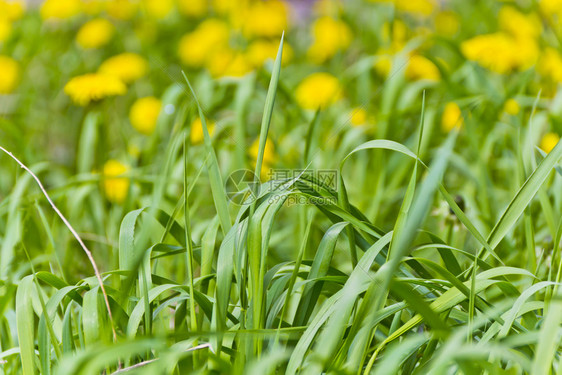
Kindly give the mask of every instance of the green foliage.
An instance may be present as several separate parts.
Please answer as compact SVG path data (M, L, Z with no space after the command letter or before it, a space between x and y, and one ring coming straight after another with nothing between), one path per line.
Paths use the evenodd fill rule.
M204 73L182 72L185 80L168 84L163 102L175 110L158 118L157 132L142 139L142 148L123 177L130 184L124 202L109 202L103 190L108 177L93 171L101 167L112 142L124 142L126 134L105 138L112 109L101 104L84 112L71 167L48 162L29 167L46 185L56 204L87 243L102 273L102 286L72 234L33 184L31 176L2 153L0 160L0 224L0 374L312 374L560 374L562 370L562 246L562 141L547 154L535 148L539 133L531 116L544 101L524 95L525 108L519 115L499 120L494 80L479 91L472 88L484 73L467 62L457 75L444 76L441 91L423 81L407 84L398 65L376 93L370 91L372 59L362 60L340 71L354 105L362 105L378 119L376 127L348 127L343 107L333 106L307 112L297 105L291 87L303 68L282 68L283 36L274 62L239 79L214 80ZM257 199L246 206L232 203L223 185L226 175L243 167L262 177L271 165L299 172L280 181L261 184ZM450 90L461 98L464 125L445 134L436 129L443 96ZM12 152L26 161L43 160L39 150L36 154L14 141ZM322 169L337 171L337 188L307 173ZM189 141L194 131L189 124L200 117L202 144ZM273 140L275 162L268 161L267 140ZM0 134L17 134L11 140L26 138L7 125ZM252 139L258 139L255 155L245 149ZM212 132L211 119L222 116L224 124L217 122ZM308 203L293 206L296 197Z

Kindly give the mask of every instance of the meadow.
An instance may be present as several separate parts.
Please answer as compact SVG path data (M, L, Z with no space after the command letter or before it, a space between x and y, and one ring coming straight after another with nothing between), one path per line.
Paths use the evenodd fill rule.
M310 374L562 374L562 1L310 0L47 0L28 4L20 0L0 0L0 374Z

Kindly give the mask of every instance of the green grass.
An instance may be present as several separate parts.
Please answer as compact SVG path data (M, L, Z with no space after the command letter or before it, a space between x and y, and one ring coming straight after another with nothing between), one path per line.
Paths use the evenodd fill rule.
M283 207L287 192L266 192L250 206L227 207L214 148L205 129L205 151L212 156L207 164L216 212L231 211L227 218L212 220L222 228L225 237L219 235L216 224L199 229L201 243L193 242L192 220L197 218L189 195L198 179L190 181L189 148L174 154L167 164L184 163L183 196L171 217L152 206L126 214L119 233L119 268L102 274L119 338L111 337L112 325L96 278L89 277L70 285L56 273L41 271L14 283L17 338L6 336L4 343L17 346L3 350L5 371L14 372L20 367L23 373L95 373L143 364L133 370L140 373L183 373L193 371L228 373L349 373L392 372L415 373L442 373L454 369L465 373L508 371L546 374L559 367L560 292L556 286L561 274L544 263L528 270L524 263L508 267L497 252L518 246L501 243L525 241L536 231L516 231L530 206L562 156L562 142L536 166L519 189L514 189L503 213L498 216L486 240L446 190L444 181L457 134L453 132L427 165L403 144L379 139L360 145L342 160L340 171L353 154L379 148L406 155L418 161L401 161L411 172L398 213L391 232L376 227L353 204L353 198L341 188L337 206L303 207ZM451 206L452 237L465 233L464 248L457 248L440 233L426 229L429 211L439 196ZM269 253L273 241L299 242L296 257L274 264ZM330 195L326 186L301 178L291 182L291 194ZM268 134L280 66L276 64L260 134ZM351 269L340 269L336 256L349 259L357 250L359 262ZM282 214L295 219L295 230L290 233L278 225ZM283 196L276 204L266 199L275 193ZM9 313L10 294L4 296L4 310ZM20 211L21 194L17 205L12 203L10 212ZM163 172L161 183L176 184ZM539 213L529 216L531 225L540 220ZM423 126L418 134L418 155L423 135ZM30 204L27 215L33 215L38 206ZM260 136L260 156L265 145L265 136ZM560 199L560 191L549 190L555 200ZM9 315L4 315L4 327L11 326ZM60 232L59 223L45 223ZM186 138L187 133L180 129L177 137ZM560 264L559 249L553 259ZM160 242L151 241L156 234Z
M37 158L19 144L0 155L0 171L7 182L0 182L0 372L4 374L390 374L562 374L562 275L562 141L548 155L535 147L539 133L532 115L546 104L539 98L525 97L529 103L518 117L496 122L501 109L479 109L487 92L463 93L463 127L442 135L436 124L443 96L423 84L406 87L400 71L383 83L366 107L377 119L377 127L368 131L340 126L345 113L337 106L309 113L297 108L288 85L295 71L281 69L282 37L276 60L261 71L235 81L216 81L182 71L185 81L168 86L163 102L174 105L174 114L160 117L157 133L147 137L140 161L127 175L132 182L126 202L121 205L106 203L100 188L102 177L90 171L100 166L95 143L104 141L103 117L112 111L91 111L83 117L72 174L52 162L32 163ZM338 189L303 173L283 181L285 189L261 189L259 198L243 207L229 202L223 180L241 165L263 176L266 139L275 141L278 167L304 170L337 169ZM342 80L354 88L370 69L359 64L345 70ZM233 102L224 124L218 123L214 136L209 131L208 122L226 102ZM189 125L196 116L202 118L203 145L191 145ZM251 138L260 140L255 166L246 160L245 144ZM324 198L325 204L289 205L290 197ZM22 170L8 153L32 164ZM467 79L477 79L482 72L474 68Z

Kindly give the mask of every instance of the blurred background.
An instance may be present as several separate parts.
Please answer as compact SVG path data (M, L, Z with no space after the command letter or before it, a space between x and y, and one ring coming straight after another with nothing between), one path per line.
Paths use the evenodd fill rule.
M107 244L114 246L123 213L149 204L164 167L168 165L170 182L164 185L162 207L171 212L181 194L182 166L176 143L183 131L189 132L191 181L206 173L201 123L181 72L191 80L204 109L223 175L242 168L253 168L257 152L257 139L272 63L284 31L283 64L278 95L263 168L301 168L311 161L314 168L334 168L350 150L369 139L386 138L416 147L422 92L426 92L424 156L428 157L454 127L465 127L447 182L452 191L461 190L465 199L478 211L482 227L492 226L515 185L514 164L521 136L546 154L557 143L561 130L562 99L559 88L562 77L562 57L560 53L562 2L553 0L527 1L348 0L267 0L54 0L38 1L0 0L0 144L34 168L73 222L79 223L85 237L106 251ZM386 231L392 228L408 170L391 163L386 166L393 174L393 181L378 180L366 172L380 167L382 162L364 155L351 162L344 177L353 181L348 188L355 204ZM16 184L22 171L5 156L0 156L0 215L7 217L17 204L33 205L40 195L21 196L25 187ZM206 177L197 181L194 206L201 221L195 224L195 239L215 215ZM493 185L503 199L482 200L478 190ZM3 242L4 268L11 264L14 244ZM21 219L34 232L42 220L39 216L33 220ZM313 136L309 160L305 160L307 136ZM533 112L533 126L521 132ZM369 194L376 184L379 194L373 199ZM37 235L37 247L45 240Z

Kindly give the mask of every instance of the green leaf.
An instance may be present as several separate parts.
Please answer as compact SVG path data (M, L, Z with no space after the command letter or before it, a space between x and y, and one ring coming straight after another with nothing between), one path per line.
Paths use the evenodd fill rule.
M215 151L212 144L205 117L203 110L198 100L194 90L189 81L184 71L181 71L186 81L194 100L196 103L203 131L205 148L209 157L207 165L208 167L211 190L217 212L220 220L223 233L227 233L232 226L228 209L227 199Z
M272 116L280 73L283 48L284 33L281 38L276 58L273 67L272 74L269 85L261 124L260 133L258 153L256 162L255 173L256 176L261 176L261 172L265 148Z
M34 284L32 274L23 278L19 283L16 294L16 314L17 334L20 350L21 361L24 375L31 375L35 374L35 362L34 325L34 314L32 304L33 292Z

